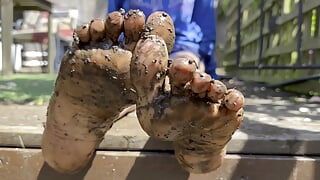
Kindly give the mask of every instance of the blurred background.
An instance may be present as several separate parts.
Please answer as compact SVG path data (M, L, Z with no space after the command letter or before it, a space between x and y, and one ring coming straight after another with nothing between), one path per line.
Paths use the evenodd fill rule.
M103 0L96 1L76 0L1 0L1 39L0 44L2 48L0 48L0 101L13 103L32 103L36 102L40 104L47 102L52 89L53 81L59 68L61 59L64 53L71 44L73 29L82 24L88 22L94 17L105 18L107 6L107 1Z
M320 0L215 0L213 2L216 9L216 26L217 36L215 48L215 58L217 62L217 72L229 88L236 88L242 91L247 98L246 107L245 122L240 131L239 139L245 140L240 148L234 144L229 152L248 154L262 154L300 156L306 155L319 156L320 152ZM93 18L105 18L108 7L108 0L1 0L0 43L0 124L11 126L38 126L45 121L45 109L49 100L62 55L71 44L73 30L76 26L88 22ZM314 159L314 166L312 179L320 179L320 159ZM287 172L284 177L292 177L296 163L282 172ZM20 113L13 113L18 109Z
M248 1L242 0L214 0L217 21L216 26L217 36L215 48L215 55L218 66L217 70L218 74L227 79L238 79L263 83L269 87L278 88L293 92L306 97L314 97L313 100L318 100L320 89L319 81L320 65L319 36L320 38L319 2L314 0L283 0L279 1L261 0ZM71 43L73 30L76 26L88 22L93 18L105 18L108 7L108 0L95 0L91 1L81 0L70 0L66 1L60 0L1 0L1 34L0 63L1 79L24 77L47 78L53 80L59 68L61 57ZM7 101L17 101L22 102L29 98L34 99L40 99L32 96L35 93L21 93L7 92L6 88L10 89L14 82L7 85L1 83L0 90L0 100ZM50 92L49 87L43 89ZM20 100L18 96L25 97Z

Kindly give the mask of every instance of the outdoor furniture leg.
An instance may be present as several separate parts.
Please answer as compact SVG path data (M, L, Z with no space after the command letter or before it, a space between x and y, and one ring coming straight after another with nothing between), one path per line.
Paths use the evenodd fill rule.
M13 72L13 67L11 51L11 47L13 40L12 33L13 27L12 29L13 23L13 1L11 0L1 0L1 9L2 29L1 35L2 43L2 74L5 75L12 74Z
M55 42L53 28L53 21L51 12L49 13L48 22L48 69L49 73L54 73L54 67L55 51Z

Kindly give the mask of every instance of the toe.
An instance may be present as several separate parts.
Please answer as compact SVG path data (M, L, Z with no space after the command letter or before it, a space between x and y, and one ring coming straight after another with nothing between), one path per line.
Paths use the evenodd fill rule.
M95 49L93 48L109 49L112 45L112 43L110 39L106 37L105 22L104 20L100 19L94 19L89 23L81 26L76 29L75 28L73 39L74 37L74 42L73 46L77 49Z
M141 34L143 31L145 24L145 16L143 12L139 10L130 10L125 14L124 19L124 26L125 42L125 48L132 51L134 49L137 42L140 38Z
M217 80L213 80L210 75L207 74L198 70L196 62L198 58L195 56L185 55L185 52L183 56L180 55L174 59L169 67L168 74L170 80L171 90L172 94L176 95L179 94L187 94L191 89L192 94L200 98L205 98L211 100L211 102L218 102L223 99L227 91L226 86L222 82Z
M115 11L108 14L106 20L99 19L95 19L91 20L91 22L87 24L85 24L75 29L74 34L74 39L77 46L78 44L80 49L88 49L97 48L108 49L113 45L118 45L118 40L120 35L124 30L124 13L125 13L123 9L118 10L120 11Z
M91 41L95 42L103 40L105 36L105 24L104 20L100 19L95 19L91 21L89 30L91 39Z
M210 98L213 102L217 102L224 97L227 91L227 88L226 87L221 81L217 80L212 80L210 86L209 90L207 94L208 98Z
M175 58L170 66L169 73L170 81L171 85L176 86L182 86L182 87L188 82L192 80L194 72L196 71L196 65L194 61L190 59L184 58L177 58L176 60Z
M210 75L207 74L199 71L195 71L197 72L193 73L193 77L190 83L190 88L193 92L198 94L202 93L206 93L209 90L212 79L211 79Z
M105 24L106 36L108 38L114 43L117 43L118 41L119 35L120 37L121 32L123 32L124 24L123 26L124 21L124 17L125 11L122 9L118 10L120 11L115 11L108 14L107 17Z
M157 11L153 13L147 18L147 19L145 31L146 34L153 35L157 35L159 36L165 41L167 46L168 52L171 52L172 49L174 44L175 36L175 30L173 21L170 16L166 13L162 11Z
M139 40L133 53L134 54L131 63L131 78L132 82L136 89L139 94L145 96L155 96L154 91L162 86L163 80L164 80L168 64L168 54L165 43L162 39L157 36L153 35L149 35L144 38Z
M230 110L234 111L238 111L240 109L244 106L244 98L243 94L239 91L235 89L229 89L226 94L225 98L224 99L224 103L226 107Z
M86 24L84 25L83 25L77 28L74 33L74 37L75 39L77 38L79 39L75 41L79 41L83 43L88 43L90 40L89 25L90 24Z

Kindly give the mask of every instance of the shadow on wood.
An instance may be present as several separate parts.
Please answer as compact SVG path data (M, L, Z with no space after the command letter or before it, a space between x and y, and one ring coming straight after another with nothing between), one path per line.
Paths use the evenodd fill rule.
M320 161L316 159L312 159L312 156L318 157L318 153L316 154L310 154L309 157L301 156L295 156L289 155L292 154L298 154L301 148L311 149L316 147L311 144L305 142L294 141L288 141L286 146L292 151L288 155L284 154L280 156L270 156L272 153L272 149L270 149L270 154L260 155L255 158L251 159L246 158L246 154L240 159L235 167L231 172L230 179L241 179L246 180L251 179L255 179L259 177L259 180L281 180L288 179L286 180L311 179L320 179ZM302 133L305 132L316 134L319 132L308 131L306 130L300 130L280 127L262 123L251 119L250 122L250 129L254 129L257 133L263 129L267 129L271 132L282 132L284 137L289 134L295 133L298 131ZM249 141L245 145L242 149L246 149L250 147L259 146L259 142ZM249 132L251 132L248 127L243 127L242 131L246 133L250 136ZM297 160L300 158L307 158L303 160ZM266 174L261 173L266 171Z
M168 154L169 156L173 156L173 151L166 151L164 152L153 152L153 155L154 154L152 158L148 158L143 154L147 154L149 153L144 153L142 152L140 156L136 158L136 159L126 179L127 180L138 180L142 179L163 180L163 179L170 180L174 180L178 179L181 180L185 180L189 179L189 175L190 175L187 171L183 170L181 166L180 166L175 158L163 158L163 154ZM144 149L148 149L148 146L151 146L156 140L149 138L144 147Z
M93 161L96 156L96 154L94 154L94 155L90 161L87 166L80 171L74 174L63 174L56 171L52 168L45 162L44 162L38 175L37 180L75 180L83 180L91 167Z

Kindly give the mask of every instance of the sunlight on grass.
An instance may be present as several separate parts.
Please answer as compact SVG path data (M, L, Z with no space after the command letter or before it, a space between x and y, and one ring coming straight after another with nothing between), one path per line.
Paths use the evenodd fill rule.
M4 76L0 76L0 102L13 103L23 104L28 103L39 105L46 103L49 99L53 88L54 82L56 76L47 74L14 74L16 75Z

